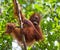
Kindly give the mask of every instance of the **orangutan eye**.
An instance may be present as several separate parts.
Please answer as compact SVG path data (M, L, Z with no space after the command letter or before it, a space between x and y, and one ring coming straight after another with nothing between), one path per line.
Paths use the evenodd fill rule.
M38 16L35 16L36 19L38 19Z

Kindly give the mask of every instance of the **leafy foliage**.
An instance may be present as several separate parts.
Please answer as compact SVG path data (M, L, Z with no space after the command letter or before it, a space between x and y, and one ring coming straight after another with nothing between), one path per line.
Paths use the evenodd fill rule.
M28 50L59 50L60 48L60 2L57 0L32 0L34 1L30 0L31 1L27 0L19 0L19 3L22 5L23 11L26 15L25 14L26 18L30 18L28 17L34 12L39 12L41 15L42 16L41 27L43 31L44 36L44 40L41 42L36 42L34 46L33 47L29 47ZM13 7L12 0L1 0L0 9L1 7L0 20L0 50L11 50L12 46L12 40L11 36L7 35L4 33L5 29L6 23L11 22L15 22L17 25L18 21L12 16L14 16L13 13Z

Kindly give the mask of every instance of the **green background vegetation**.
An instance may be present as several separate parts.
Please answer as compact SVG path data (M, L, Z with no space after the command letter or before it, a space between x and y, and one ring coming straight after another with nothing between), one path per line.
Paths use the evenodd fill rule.
M45 38L43 42L35 43L35 46L34 44L35 47L29 47L29 50L60 50L60 0L19 0L19 2L22 6L23 10L22 10L24 14L25 14L27 19L28 19L30 15L34 12L39 12L41 15L42 16L41 27L43 31L44 36ZM13 16L13 7L12 0L0 0L1 1L0 4L1 11L0 14L0 50L11 50L12 46L12 37L8 35L7 35L4 33L6 25L6 23L13 22L17 24L18 22Z

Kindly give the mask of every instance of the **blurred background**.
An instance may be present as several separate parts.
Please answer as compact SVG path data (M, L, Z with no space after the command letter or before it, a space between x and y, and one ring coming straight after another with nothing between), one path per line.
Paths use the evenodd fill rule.
M33 12L39 12L41 14L42 18L42 20L40 24L43 32L44 37L44 41L40 42L36 42L34 45L34 47L28 47L28 50L60 50L60 0L18 0L22 7L22 10L28 20L30 16ZM13 22L17 24L19 22L12 16L14 16L13 13L13 5L12 0L0 0L0 50L13 50L12 47L12 45L15 43L12 42L13 40L11 36L7 35L4 33L6 25L6 23ZM17 50L16 48L15 50Z

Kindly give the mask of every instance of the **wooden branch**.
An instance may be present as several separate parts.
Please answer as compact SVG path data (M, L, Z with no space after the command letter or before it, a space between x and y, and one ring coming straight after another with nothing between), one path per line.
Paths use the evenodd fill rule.
M21 29L21 33L23 29L23 21L22 23L24 16L22 15L22 11L20 10L20 6L18 5L18 1L14 0L13 0L14 10L14 15L16 15L17 16L19 20L19 24ZM22 34L22 41L24 46L24 50L27 50L25 38L24 34Z

